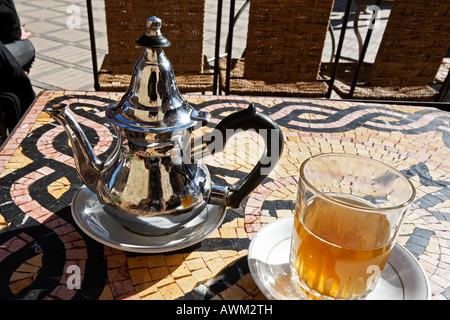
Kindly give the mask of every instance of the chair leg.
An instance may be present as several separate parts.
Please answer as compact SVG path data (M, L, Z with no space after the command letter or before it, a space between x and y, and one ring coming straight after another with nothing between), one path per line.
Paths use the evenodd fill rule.
M357 4L355 13L354 22L353 28L358 42L359 54L360 56L361 54L363 43L361 34L360 34L358 26L359 22L360 13L363 7L361 4Z
M333 63L335 57L336 45L335 35L333 27L330 22L328 30L330 34L332 48L331 51L332 51L330 57L330 63Z
M219 75L220 69L219 71L220 40L221 26L222 14L223 0L219 0L217 6L218 6L217 10L216 25L215 51L214 58L214 66L213 87L213 94L218 94L219 88L218 82L219 80Z
M351 6L352 4L352 0L347 0L345 12L342 23L342 26L338 43L337 50L335 56L335 62L334 60L331 76L328 82L328 90L326 96L326 98L330 98L333 90L333 86L336 76L338 68L345 36L345 31L346 31L350 13Z
M235 4L235 0L231 0L230 4L229 23L228 38L228 42L226 45L227 56L226 75L225 94L229 96L230 88L230 78L231 68L232 50L233 34L234 20Z
M94 23L92 5L92 0L86 0L87 11L88 17L89 32L90 38L91 53L93 70L94 83L94 87L95 91L99 91L100 89L98 75L97 54L95 36Z
M446 99L449 92L450 86L450 71L449 71L444 82L441 87L435 101L438 102L444 102Z

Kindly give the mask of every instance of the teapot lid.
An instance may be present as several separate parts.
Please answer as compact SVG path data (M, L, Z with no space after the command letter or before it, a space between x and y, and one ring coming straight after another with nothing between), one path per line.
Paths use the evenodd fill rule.
M106 111L107 118L118 127L128 130L150 133L166 132L193 127L198 121L209 122L209 113L199 111L185 101L177 87L175 76L170 62L162 49L171 45L169 40L161 34L162 20L156 17L149 17L147 21L147 31L135 42L145 48L134 67L129 87L119 102L110 106Z

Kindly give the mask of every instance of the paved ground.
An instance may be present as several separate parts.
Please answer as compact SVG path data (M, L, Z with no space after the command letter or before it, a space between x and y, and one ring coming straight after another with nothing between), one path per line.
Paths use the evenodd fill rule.
M79 0L60 0L56 1L48 0L39 0L33 1L15 0L16 6L22 22L32 34L32 41L36 49L36 59L30 74L31 79L36 91L43 89L70 89L93 90L93 78L88 25L85 1ZM93 0L95 21L96 37L99 61L100 63L107 50L107 46L103 0ZM70 9L80 10L80 25L69 24L73 22Z
M93 90L93 78L86 4L85 0L35 0L31 1L15 0L16 6L22 22L33 35L31 39L36 47L36 60L31 71L30 77L36 92L47 89ZM93 0L98 65L101 65L104 56L107 52L107 43L104 8L104 0ZM214 57L217 0L206 0L206 19L204 52L207 57ZM366 57L366 61L373 61L390 11L388 7L382 7L379 16ZM233 57L239 57L245 47L248 17L248 6L236 24L233 45ZM354 59L358 58L358 48L356 38L352 29L354 14L351 14L342 54L344 58ZM336 0L331 19L331 23L335 32L336 43L338 41L346 0ZM229 0L224 0L222 27L222 51L223 53L228 27ZM331 47L331 38L328 32L322 61L330 61ZM370 15L362 15L359 24L363 38L370 22ZM236 0L236 12L244 4L246 0Z

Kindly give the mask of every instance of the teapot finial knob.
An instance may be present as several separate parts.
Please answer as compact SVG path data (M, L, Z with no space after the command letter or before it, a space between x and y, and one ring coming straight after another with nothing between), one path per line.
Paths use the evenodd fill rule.
M151 32L158 36L162 36L160 29L162 25L162 20L159 18L155 16L153 16L147 19L147 33Z
M170 46L170 43L168 39L162 35L161 30L162 24L162 20L155 16L151 16L153 17L148 18L146 22L147 29L146 33L137 40L137 44L144 47L161 48Z

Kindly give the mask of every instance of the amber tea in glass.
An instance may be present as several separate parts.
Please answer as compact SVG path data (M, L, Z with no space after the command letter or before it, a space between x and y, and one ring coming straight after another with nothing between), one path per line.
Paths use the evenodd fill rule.
M301 165L291 247L290 264L294 276L305 298L330 299L363 299L374 289L390 255L407 210L415 195L414 188L407 178L395 169L378 161L358 156L342 154L323 154L308 159Z

